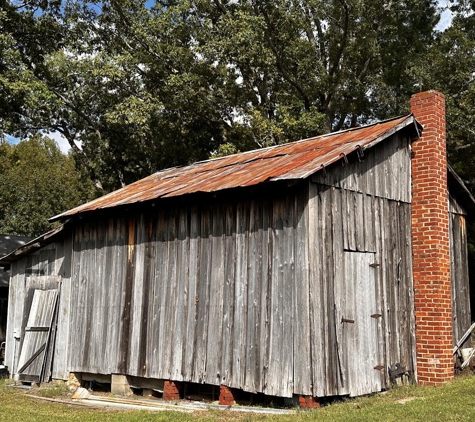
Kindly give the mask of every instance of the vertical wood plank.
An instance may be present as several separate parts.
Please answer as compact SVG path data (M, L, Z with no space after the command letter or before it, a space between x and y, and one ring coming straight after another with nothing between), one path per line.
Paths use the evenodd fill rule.
M325 333L327 332L324 319L325 297L323 293L323 276L324 266L322 256L325 245L324 236L325 219L323 218L321 194L319 192L319 186L313 183L309 183L308 222L308 237L309 259L310 270L309 277L309 299L311 354L311 368L312 396L322 397L326 395L326 384L327 380L325 352L326 352Z
M211 255L211 235L212 213L210 207L203 207L201 215L200 262L199 273L197 302L198 306L198 313L197 328L195 334L195 346L196 352L194 364L194 373L193 377L196 382L207 382L206 371L208 333L209 313L209 298Z
M221 383L229 386L233 379L234 324L235 288L236 258L236 249L237 245L236 234L236 208L231 204L226 206L225 213L225 256L226 260L225 265L225 281L223 295L224 300L223 317L223 354L221 374Z
M218 204L213 208L212 227L211 226L212 233L210 245L211 251L210 280L209 278L209 301L210 305L208 309L209 315L206 369L207 375L207 382L219 385L221 381L221 365L223 341L222 337L223 327L223 298L225 266L224 245L225 221L224 210L222 206Z
M196 357L195 338L198 321L198 306L199 302L198 291L198 278L200 263L200 214L198 208L194 206L190 208L190 223L189 246L189 270L187 294L188 299L187 304L186 339L183 372L185 379L193 379L193 364Z
M315 225L309 223L309 205L308 184L304 192L296 196L294 221L295 227L294 244L295 258L295 273L293 301L293 314L292 318L293 324L293 376L294 382L293 393L304 395L312 395L312 374L313 370L312 365L310 339L310 294L311 296L309 277L310 267L309 256L309 237L315 242L315 233L310 234L310 230L315 230Z
M249 219L249 206L247 203L239 202L236 209L236 261L235 274L234 297L233 334L232 385L238 388L242 389L244 385L245 373L245 357L247 348L246 339L247 321L245 317L245 313L247 308L247 267Z
M161 329L163 345L163 353L161 357L163 372L165 379L173 379L172 366L171 368L174 350L173 337L173 328L175 324L176 312L174 305L176 305L177 285L177 236L178 224L177 219L178 217L175 209L171 209L168 213L166 222L167 238L167 268L168 266L167 276L164 280L165 286L165 290L164 294L166 302L164 304L164 330Z
M166 324L167 296L167 284L169 267L168 262L168 242L167 225L168 213L161 209L158 214L157 225L157 257L156 290L157 292L154 303L154 316L157 322L156 324L157 328L152 335L157 346L157 353L154 353L153 366L157 369L153 372L157 378L167 379L167 363L164 358L165 350L168 346L166 343L166 331L170 329Z

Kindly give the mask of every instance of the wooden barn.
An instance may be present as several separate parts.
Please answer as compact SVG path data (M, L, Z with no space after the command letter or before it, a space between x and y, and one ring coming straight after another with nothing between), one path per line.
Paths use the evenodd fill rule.
M133 387L159 389L166 400L179 397L187 385L217 386L222 404L232 402L239 391L299 399L302 406L314 406L325 396L362 395L386 388L398 374L425 384L440 384L454 376L453 345L471 325L466 234L466 217L475 207L474 199L445 160L445 98L434 90L412 96L412 114L354 129L162 171L51 219L63 225L1 259L0 264L11 268L6 363L15 379L30 381L76 378L111 383L114 392Z

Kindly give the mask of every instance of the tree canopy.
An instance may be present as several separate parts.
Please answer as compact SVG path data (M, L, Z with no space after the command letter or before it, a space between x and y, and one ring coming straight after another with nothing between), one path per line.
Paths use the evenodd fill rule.
M443 61L443 43L434 30L439 14L436 0L329 0L165 0L153 2L141 0L71 1L29 0L25 2L4 1L0 14L0 125L2 132L25 138L41 131L59 132L68 140L78 164L85 169L100 191L109 191L163 168L185 164L212 156L286 142L407 112L409 96L420 88L424 68L417 65L435 48ZM428 77L423 82L436 86Z
M419 59L417 64L413 69L421 90L436 89L446 95L447 115L448 157L449 161L472 189L475 188L475 174L473 170L475 161L475 16L474 12L475 1L452 2L453 22L444 32L438 33L426 56Z
M92 184L87 177L83 177L75 168L74 159L61 153L55 142L46 137L35 136L26 141L22 141L17 145L11 145L5 142L0 142L0 233L20 235L34 237L51 229L53 225L48 222L49 218L92 198L93 192Z
M473 2L466 0L448 2L454 16L452 25L442 33L435 30L440 13L435 0L301 0L163 0L159 1L129 0L84 1L79 0L11 0L0 3L0 132L23 138L43 132L60 132L68 141L79 167L86 171L100 192L106 192L163 168L185 164L212 156L277 144L397 115L408 111L408 98L416 91L433 88L447 94L449 138L449 160L474 187L475 180L470 171L475 152L473 75L475 51Z

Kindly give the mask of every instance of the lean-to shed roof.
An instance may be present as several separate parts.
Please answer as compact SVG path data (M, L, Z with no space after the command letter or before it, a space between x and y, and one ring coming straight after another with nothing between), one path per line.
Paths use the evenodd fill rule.
M199 192L213 192L231 188L246 187L266 182L306 178L358 149L363 150L371 147L401 129L409 125L420 126L412 115L408 115L362 127L315 137L282 145L246 152L200 162L188 166L163 170L95 200L53 217L51 221L67 218L85 212L143 202L160 198L174 197Z

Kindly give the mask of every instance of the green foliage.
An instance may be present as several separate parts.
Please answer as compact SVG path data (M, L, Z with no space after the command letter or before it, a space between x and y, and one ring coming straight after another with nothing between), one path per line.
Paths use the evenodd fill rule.
M449 161L457 172L474 191L475 185L475 173L473 172L475 152L475 77L474 73L475 65L475 15L474 4L464 1L456 2L452 1L452 8L454 15L452 25L443 32L438 35L427 56L422 58L417 62L413 69L421 90L436 89L446 94L447 113L448 157Z
M49 230L54 226L48 222L49 218L92 198L93 190L91 182L86 178L76 171L73 157L63 155L55 143L47 137L35 136L14 146L4 142L0 144L0 233L35 237Z
M403 1L361 0L307 0L300 2L285 0L262 1L192 0L158 1L152 6L143 0L70 1L58 9L58 2L28 2L32 7L19 8L10 0L0 14L0 130L22 137L43 130L58 131L68 140L78 163L84 168L99 189L109 191L163 168L185 164L209 157L223 145L233 145L228 151L240 151L287 142L393 115L403 112L415 85L410 63L432 43L437 14L434 0Z
M435 88L446 95L447 115L447 138L448 160L458 174L464 181L471 192L475 192L475 174L473 170L475 165L475 19L475 3L465 0L448 2L453 14L452 24L443 32L438 34L434 42L425 55L416 58L411 68L411 72L421 91ZM469 220L468 232L470 273L475 275L475 224Z

